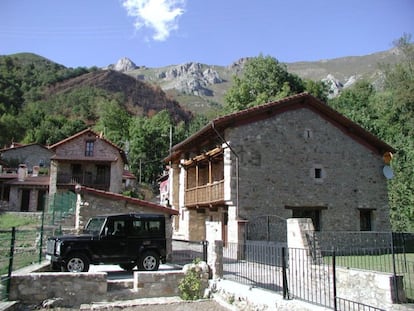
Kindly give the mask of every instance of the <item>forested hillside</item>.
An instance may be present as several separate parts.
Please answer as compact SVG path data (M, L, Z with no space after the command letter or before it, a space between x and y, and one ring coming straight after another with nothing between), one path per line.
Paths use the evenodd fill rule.
M116 108L129 116L150 117L163 110L167 110L175 123L191 121L192 116L191 112L182 109L178 102L168 97L161 89L137 80L127 75L113 71L101 70L97 68L68 68L36 55L27 53L0 57L0 147L9 144L13 141L24 142L36 142L44 144L52 144L72 134L89 126L97 126L102 116L110 108Z
M205 113L197 115L195 105L191 113L181 107L177 101L167 96L161 89L119 72L94 68L68 68L33 54L0 56L0 143L2 147L14 141L32 143L52 144L87 127L103 133L109 139L124 149L127 153L132 171L145 183L155 185L164 165L162 161L168 154L170 145L180 142L209 121ZM271 57L260 56L246 61L241 74L234 78L230 87L225 91L223 107L215 106L215 114L229 113L301 92L307 91L321 99L395 148L397 152L391 164L395 175L389 182L389 189L392 223L395 230L414 230L414 49L409 37L400 38L396 45L401 57L399 63L384 65L379 69L382 74L381 84L372 85L371 81L362 79L333 99L328 99L329 87L321 81L306 80L289 72L287 67ZM210 77L213 73L205 70L203 77Z

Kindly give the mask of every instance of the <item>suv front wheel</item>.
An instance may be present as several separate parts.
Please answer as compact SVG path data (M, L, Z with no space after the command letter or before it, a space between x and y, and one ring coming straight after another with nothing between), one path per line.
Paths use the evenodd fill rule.
M154 271L158 270L160 262L160 261L159 257L157 253L153 251L146 251L141 257L138 262L138 266L139 270L150 271Z
M88 257L81 253L74 253L70 255L69 255L66 261L64 266L64 270L68 272L88 272L90 263Z

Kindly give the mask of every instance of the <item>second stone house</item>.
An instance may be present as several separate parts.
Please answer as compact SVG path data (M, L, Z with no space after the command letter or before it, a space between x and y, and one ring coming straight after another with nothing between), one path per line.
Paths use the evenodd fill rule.
M383 172L384 167L383 154L395 152L393 148L325 104L307 93L297 95L218 118L184 141L174 146L166 161L172 163L169 175L169 204L180 213L174 223L175 237L191 240L201 240L206 238L206 223L212 221L218 223L219 235L224 242L237 242L245 239L286 241L286 219L292 217L311 218L316 230L328 231L341 230L349 231L376 230L390 230L387 184L387 179Z
M124 151L105 138L90 129L86 129L49 147L55 154L51 157L49 194L52 195L56 193L60 190L64 191L68 189L73 190L75 185L78 184L88 187L111 192L118 193L122 190L124 167L127 163L127 159Z

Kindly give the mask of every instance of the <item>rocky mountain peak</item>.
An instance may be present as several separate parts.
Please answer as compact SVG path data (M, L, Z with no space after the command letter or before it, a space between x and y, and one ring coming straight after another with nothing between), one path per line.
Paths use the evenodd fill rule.
M175 89L188 94L209 96L213 95L211 90L208 86L221 83L225 80L220 77L218 72L211 67L208 67L202 64L194 62L190 62L171 67L165 71L163 71L158 74L158 78L162 80L165 89Z
M342 89L343 89L344 85L337 79L331 74L328 74L325 78L321 79L329 88L329 95L327 95L331 98L338 96Z
M110 69L121 72L125 72L133 70L138 68L135 63L128 58L126 57L122 57L124 58L119 59L116 64L107 66L109 67L107 68Z

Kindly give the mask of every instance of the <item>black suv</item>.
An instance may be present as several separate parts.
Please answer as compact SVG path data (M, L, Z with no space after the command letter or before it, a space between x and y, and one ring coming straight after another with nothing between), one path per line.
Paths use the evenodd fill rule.
M137 265L139 270L153 271L158 270L160 262L165 263L166 255L165 216L152 214L124 214L100 216L91 218L86 225L82 235L71 235L52 237L48 239L47 245L46 258L50 259L53 270L60 270L74 272L88 272L90 264L117 264L122 268L126 270L131 270Z

